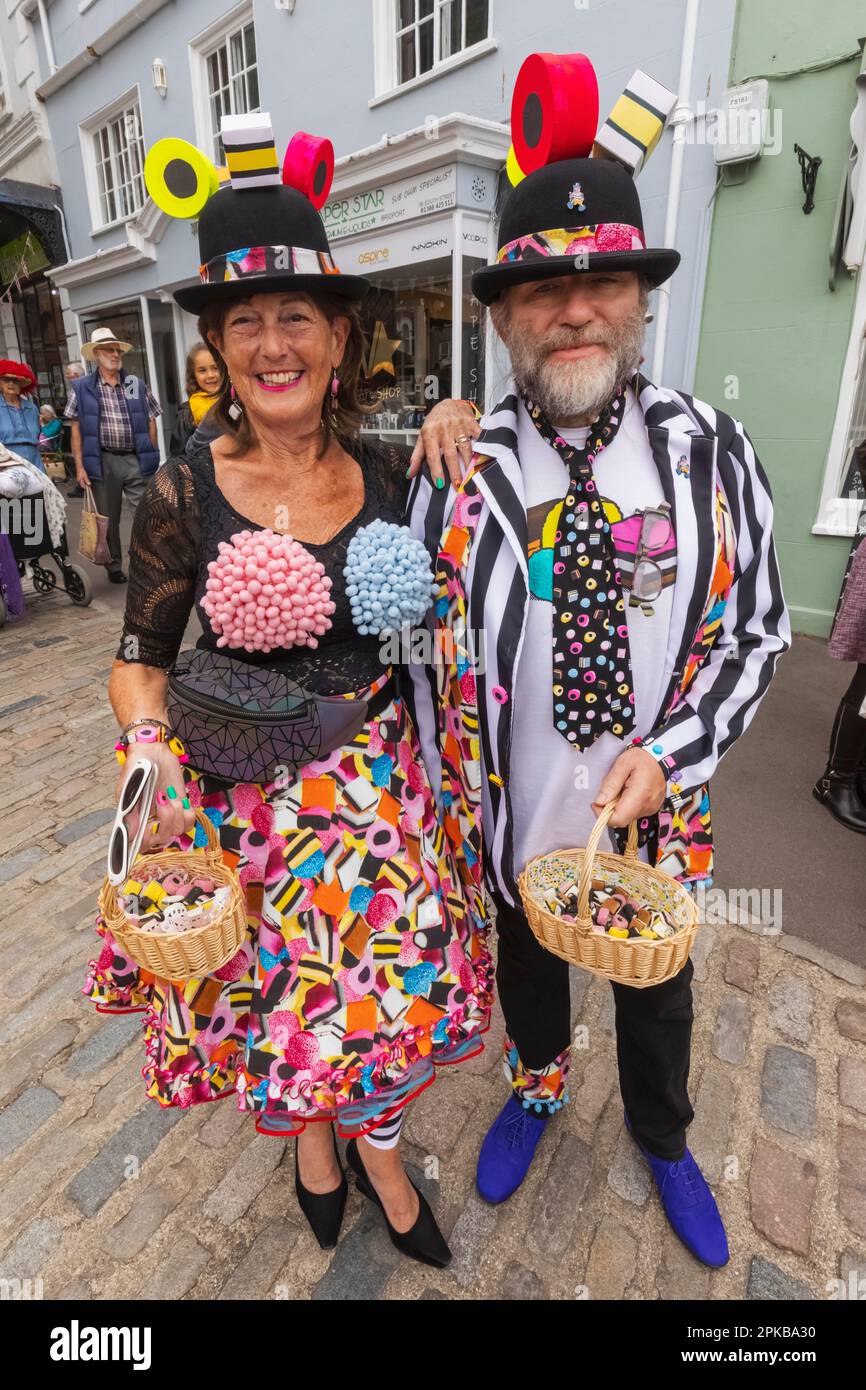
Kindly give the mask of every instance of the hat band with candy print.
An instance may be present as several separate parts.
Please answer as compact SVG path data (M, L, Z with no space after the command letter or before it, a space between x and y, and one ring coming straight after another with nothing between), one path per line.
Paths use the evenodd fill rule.
M200 266L200 280L206 284L217 284L252 276L290 271L296 274L329 276L341 274L331 254L306 248L281 245L270 245L241 248L218 256Z
M502 246L497 253L497 263L514 263L544 257L639 250L646 250L644 234L637 228L628 224L612 222L573 228L551 229L520 237Z

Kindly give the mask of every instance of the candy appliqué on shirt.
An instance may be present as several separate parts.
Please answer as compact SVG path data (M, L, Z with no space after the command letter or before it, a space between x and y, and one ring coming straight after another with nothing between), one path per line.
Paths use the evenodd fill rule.
M421 541L413 537L408 527L377 520L358 530L348 545L344 575L354 623L361 634L379 635L421 622L430 607L435 591L434 579L428 552Z
M202 605L217 636L217 646L265 652L297 646L318 647L318 638L330 629L334 605L330 598L331 582L320 562L298 541L265 528L260 531L243 530L218 545L218 558L210 562Z
M565 499L552 498L527 509L527 549L530 597L538 601L552 602L554 547ZM644 513L643 508L625 516L615 501L599 493L599 501L608 525L624 592L631 594L635 563ZM671 527L670 534L661 545L650 544L644 555L659 565L662 572L662 588L666 588L675 582L677 570L677 551L676 538ZM577 511L577 530L584 529L589 513ZM648 615L655 611L651 604L644 601L641 605Z

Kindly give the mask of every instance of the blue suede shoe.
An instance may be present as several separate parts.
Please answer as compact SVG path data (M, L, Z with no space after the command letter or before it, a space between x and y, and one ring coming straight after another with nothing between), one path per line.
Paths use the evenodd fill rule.
M723 1267L729 1260L728 1244L723 1222L713 1195L690 1151L686 1149L684 1157L678 1161L665 1160L650 1153L634 1139L651 1168L667 1218L676 1235L698 1260L711 1267ZM626 1127L632 1133L631 1125L625 1114Z
M548 1118L546 1113L539 1115L527 1109L512 1095L485 1136L479 1155L476 1180L478 1192L485 1201L495 1205L505 1201L520 1185L527 1173Z

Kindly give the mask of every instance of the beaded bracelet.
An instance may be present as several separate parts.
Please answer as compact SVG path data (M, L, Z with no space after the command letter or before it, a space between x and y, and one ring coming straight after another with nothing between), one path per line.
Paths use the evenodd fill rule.
M129 733L130 725L120 736L114 746L116 758L121 767L125 764L130 743L150 743L165 742L181 763L189 762L188 755L182 741L174 735L170 727L159 721L149 723L141 722L135 732Z
M166 730L171 733L170 726L164 721L157 719L145 717L140 717L129 722L124 728L122 732L122 736L128 735L129 731L138 726L149 728L156 726Z

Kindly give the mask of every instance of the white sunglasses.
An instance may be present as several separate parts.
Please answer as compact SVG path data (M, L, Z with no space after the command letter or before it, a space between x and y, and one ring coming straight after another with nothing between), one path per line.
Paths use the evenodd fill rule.
M150 760L142 757L132 768L123 786L110 836L107 860L107 876L110 884L116 888L124 883L135 860L148 825L158 774L157 765ZM131 837L127 819L137 808L139 815L137 828Z

